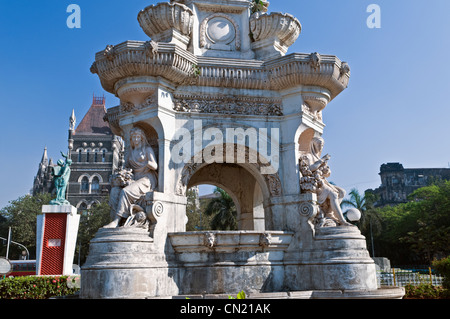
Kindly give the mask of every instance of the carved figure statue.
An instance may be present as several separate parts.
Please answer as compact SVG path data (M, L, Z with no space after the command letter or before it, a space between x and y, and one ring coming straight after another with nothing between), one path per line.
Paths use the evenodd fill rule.
M130 145L130 153L125 165L125 170L121 171L113 177L113 186L115 186L111 192L114 195L110 202L113 212L113 221L104 227L107 228L112 228L120 226L122 219L127 219L131 216L135 216L136 206L138 207L143 196L157 187L157 172L158 167L153 149L149 144L145 135L144 131L139 128L134 128L131 130ZM144 209L138 209L138 211L144 211ZM137 215L140 219L142 214Z
M66 200L66 191L71 171L70 167L72 163L72 160L68 158L68 156L62 152L61 153L65 160L60 159L57 163L58 166L53 167L52 172L54 179L54 184L56 191L57 197L50 201L50 205L70 205L70 202Z
M345 190L328 182L327 178L331 175L331 171L328 165L328 160L330 159L330 155L321 156L324 144L324 140L319 137L314 137L311 142L309 151L301 154L300 161L300 170L302 174L300 181L302 191L316 193L317 195L317 200L320 208L319 219L322 224L318 226L324 226L327 217L341 226L352 226L344 218L340 205L345 195Z

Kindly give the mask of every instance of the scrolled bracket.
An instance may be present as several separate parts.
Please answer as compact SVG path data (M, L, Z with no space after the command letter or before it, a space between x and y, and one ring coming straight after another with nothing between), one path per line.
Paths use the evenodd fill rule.
M155 229L159 219L163 216L164 212L164 205L159 201L154 201L156 202L151 203L151 207L147 213L147 217L150 221L149 229L150 237L154 238Z

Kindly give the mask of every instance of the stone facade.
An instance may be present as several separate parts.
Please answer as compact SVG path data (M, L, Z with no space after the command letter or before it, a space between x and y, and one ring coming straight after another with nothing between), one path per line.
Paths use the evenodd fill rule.
M379 207L387 205L394 205L407 202L407 199L410 194L419 188L427 186L434 181L445 180L450 180L450 168L404 168L401 163L388 163L381 165L380 170L381 186L374 190L373 191L379 198L375 205Z

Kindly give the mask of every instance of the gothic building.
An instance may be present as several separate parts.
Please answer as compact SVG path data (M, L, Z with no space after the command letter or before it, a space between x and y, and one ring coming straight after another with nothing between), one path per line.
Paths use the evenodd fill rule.
M34 179L33 186L31 193L35 195L39 193L52 193L54 186L52 182L51 170L54 165L52 159L48 159L47 148L46 146L40 163L37 174Z
M380 168L381 186L372 191L378 196L378 200L375 204L375 206L379 207L387 205L394 205L407 202L407 196L419 188L429 185L435 181L442 180L450 180L450 168L404 168L401 163L389 163L385 164L382 164Z
M74 206L81 210L90 208L94 204L99 203L106 198L110 191L110 175L121 165L123 150L123 141L112 133L107 122L103 121L106 113L105 97L94 97L90 108L72 135L73 143L73 147L69 154L72 160L70 181L69 181L67 199ZM47 149L45 149L39 168L37 175L34 181L32 193L52 192L53 188L51 170L54 165L47 155Z

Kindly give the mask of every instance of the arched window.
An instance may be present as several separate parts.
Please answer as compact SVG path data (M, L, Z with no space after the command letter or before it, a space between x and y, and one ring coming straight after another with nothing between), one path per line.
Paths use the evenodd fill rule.
M81 182L81 186L80 191L82 193L89 193L89 180L87 176L84 176Z
M82 149L79 149L78 152L78 162L81 162L82 158Z
M99 152L95 151L94 156L94 162L97 162L98 160L98 153Z
M93 176L95 177L92 179L91 189L91 193L98 193L100 188L100 187L99 183L100 185L99 178L97 176Z
M104 148L102 151L102 162L106 162L106 151Z
M85 202L81 202L83 203L79 204L77 208L80 213L84 215L85 213L86 215L88 211L87 204Z
M90 160L90 152L91 151L87 150L86 157L86 162L89 162Z

